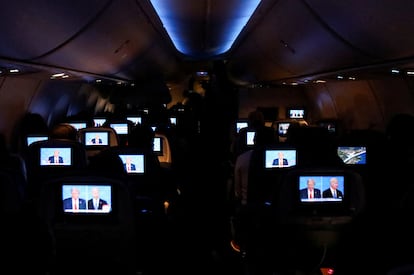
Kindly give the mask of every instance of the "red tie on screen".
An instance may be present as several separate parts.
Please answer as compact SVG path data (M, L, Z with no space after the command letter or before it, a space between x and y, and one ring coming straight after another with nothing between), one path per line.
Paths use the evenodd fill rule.
M78 210L78 205L76 200L74 203L74 209L77 210Z
M314 193L310 192L309 197L311 200L313 198L313 194Z

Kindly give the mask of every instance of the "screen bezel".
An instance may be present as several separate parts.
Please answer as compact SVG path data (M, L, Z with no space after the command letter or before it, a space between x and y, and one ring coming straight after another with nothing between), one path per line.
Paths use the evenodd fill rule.
M317 124L321 127L327 129L329 133L333 134L337 134L337 126L338 128L337 122L331 121L322 121Z
M140 175L145 174L146 169L145 164L146 166L145 160L145 156L144 154L136 153L138 154L126 153L119 153L118 155L122 161L123 165L124 164L126 163L126 159L127 157L131 157L133 160L133 162L136 166L136 171L128 172L125 166L125 171L130 175Z
M283 137L285 137L287 134L287 132L291 124L291 122L278 122L277 125L277 130L278 136ZM283 126L284 126L284 129L281 130L280 127Z
M109 126L115 131L117 135L128 135L129 131L129 127L128 123L124 122L126 123L110 123ZM119 131L119 127L126 128L126 132L124 131Z
M337 146L337 153L340 158L341 158L345 165L354 166L362 166L367 165L368 161L369 161L368 156L368 149L366 145L341 145ZM352 151L358 150L358 149L365 154L365 160L362 162L348 162L344 155L342 154L344 150L354 150Z
M118 198L116 185L106 180L95 180L83 179L69 180L71 179L60 181L54 185L57 187L54 189L56 201L56 211L55 209L56 218L55 216L57 222L62 222L76 224L89 224L93 223L104 224L113 224L118 222L117 216L118 214L118 204L115 198ZM95 187L110 187L110 199L106 200L110 202L110 212L100 211L84 211L80 212L66 211L64 209L63 201L64 197L63 188L64 186L68 187L73 186L79 187L84 186ZM86 200L86 204L89 197L90 199L90 195Z
M238 121L235 123L235 127L236 133L239 133L241 129L249 127L248 126L248 122L246 121Z
M83 142L86 147L108 147L110 144L110 140L109 136L110 136L108 131L85 131L83 137ZM89 142L90 139L93 138L97 135L99 135L102 139L102 144L94 144Z
M349 208L351 195L350 188L348 183L350 179L348 174L343 171L304 171L306 172L299 173L294 176L292 185L295 189L294 193L296 203L296 210L298 214L304 214L314 216L341 216L350 214L352 210ZM342 199L312 199L311 201L308 199L301 199L300 194L300 190L306 186L306 179L310 177L314 178L323 177L326 181L324 185L318 186L315 182L315 187L320 189L321 193L329 187L329 178L332 177L342 178L339 184L338 189L342 191L343 196Z
M88 124L87 122L83 121L72 121L67 123L69 124L77 130L77 131L81 129L87 128Z
M282 169L294 167L297 165L297 150L294 148L266 148L264 151L264 168L267 170ZM278 157L279 152L282 152L287 160L288 161L288 165L280 167L280 166L273 165L273 160Z
M46 135L28 135L26 138L26 142L27 146L29 146L33 143L39 141L47 140L50 138Z
M175 116L169 118L169 120L171 125L177 125L177 117L173 117Z
M39 152L39 166L44 167L70 167L72 166L73 158L73 148L69 147L40 147ZM54 150L58 150L61 152L60 155L63 159L67 160L63 163L60 163L56 164L48 163L48 158L53 155Z
M62 208L61 208L64 213L71 213L74 215L90 215L88 214L107 215L113 211L112 206L112 185L109 184L105 185L99 184L101 185L92 184L88 183L88 184L75 183L77 184L69 183L63 183L61 186L61 192ZM70 209L66 209L63 203L65 199L72 197L70 193L72 188L76 188L80 189L81 196L79 197L84 199L86 204L86 209L80 209L76 211ZM90 193L94 187L99 188L100 198L106 201L109 206L104 208L101 210L88 209L88 201L92 198ZM87 194L86 197L82 194Z
M155 136L153 140L153 152L157 155L163 155L163 138L161 137ZM156 144L158 145L158 150L157 148ZM155 141L158 140L158 142Z
M103 127L104 123L105 124L107 120L106 118L100 118L96 117L98 118L93 118L94 123L94 127Z
M127 116L126 119L131 122L134 126L141 124L142 124L142 117L140 116Z
M288 107L286 111L286 117L289 119L306 119L306 108L302 107ZM293 113L293 112L301 113L302 114L298 116L294 116Z

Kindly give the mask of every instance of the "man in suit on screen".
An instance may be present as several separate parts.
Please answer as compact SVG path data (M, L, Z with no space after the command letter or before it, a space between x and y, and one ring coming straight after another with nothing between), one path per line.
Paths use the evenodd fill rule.
M284 156L283 152L278 152L278 158L274 159L272 163L273 166L281 167L285 166L288 166L288 161Z
M330 182L330 184L329 188L323 191L323 198L336 198L341 199L343 198L343 194L341 190L338 189L338 184L339 186L338 180L336 177L332 177L329 182Z
M103 206L108 205L107 201L104 200L100 198L99 189L98 187L93 187L91 192L92 194L92 198L88 200L88 209L95 210L102 210Z
M48 159L48 163L53 164L63 164L64 162L62 157L58 155L60 154L59 150L55 150L53 156L50 156Z
M71 197L67 198L63 200L63 204L64 210L72 210L75 212L80 209L86 209L86 200L81 198L80 197L80 191L78 188L74 187L71 190Z
M124 164L124 168L127 172L131 172L136 171L136 165L133 163L132 162L131 157L126 157L126 162Z
M310 199L321 198L321 193L320 189L316 188L315 187L315 183L314 179L310 178L307 181L307 186L304 188L300 190L300 198L303 199Z

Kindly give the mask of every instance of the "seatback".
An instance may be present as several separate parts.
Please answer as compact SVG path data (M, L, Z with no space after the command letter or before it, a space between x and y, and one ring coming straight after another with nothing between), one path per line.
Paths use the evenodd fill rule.
M104 127L108 127L114 129L118 137L118 145L121 146L127 146L129 142L128 139L129 139L129 135L132 130L134 126L134 123L126 118L117 118L119 119L111 118L113 119L109 119L104 123Z
M25 157L27 172L28 183L27 190L28 199L36 198L39 193L40 187L43 182L44 181L54 177L59 176L74 174L86 169L87 165L87 157L84 145L77 141L54 139L49 139L47 140L38 141L29 145L27 154ZM61 154L57 157L58 161L55 164L53 156L55 152L59 152Z
M345 252L354 249L355 242L347 242L357 235L362 228L359 222L365 211L366 205L366 198L363 180L359 173L343 167L321 167L296 167L287 174L281 186L278 198L274 203L273 221L266 225L270 228L265 234L269 239L269 244L278 245L282 250L289 249L289 253L277 255L287 263L291 262L296 258L304 259L299 265L301 269L308 271L321 264L329 266L335 266L337 262L344 261L346 257L351 258L339 249L340 246ZM320 194L310 199L307 195L307 182L313 178L315 185L315 194ZM337 199L331 195L330 188L331 182L338 182ZM321 250L328 254L321 260L318 255ZM278 234L271 233L278 227Z
M128 184L132 195L136 197L139 200L144 197L149 198L160 203L163 208L164 202L174 198L176 194L176 188L174 178L171 173L171 169L167 167L162 167L156 154L152 151L134 147L119 147L112 147L108 149L113 153L119 156L124 164L124 168L127 169L127 159L131 159L134 167L132 171L127 171Z
M237 158L234 171L234 191L235 197L232 202L234 207L234 216L232 217L233 237L242 249L249 245L251 237L257 234L261 234L257 229L261 227L271 215L272 205L279 193L280 188L286 174L296 166L297 156L296 148L280 143L259 146L242 154Z
M87 157L89 158L93 156L101 151L106 148L119 145L119 138L117 134L113 128L107 127L87 127L78 130L78 136L79 142L85 146Z
M154 152L157 154L159 162L163 165L167 166L171 166L172 160L171 150L169 141L167 136L164 134L157 132L156 131L154 138L155 139L160 139L160 150L158 151L156 150L155 143L154 144Z
M88 266L93 262L97 269L102 270L109 268L116 268L118 272L137 270L136 253L137 245L135 237L135 227L131 197L125 183L117 179L84 173L83 175L56 177L43 184L38 207L38 214L45 222L54 240L54 249L55 253L54 264L56 272L71 271L71 267L67 266L68 261L78 263L72 268L76 270L80 266ZM78 190L79 198L78 209L72 208L71 190ZM99 209L94 209L92 201L94 190L98 193L101 200Z

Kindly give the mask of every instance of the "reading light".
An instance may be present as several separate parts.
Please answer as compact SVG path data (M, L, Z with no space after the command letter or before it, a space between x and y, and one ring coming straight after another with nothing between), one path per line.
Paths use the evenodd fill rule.
M223 54L229 50L240 33L260 3L260 0L231 0L232 6L226 1L217 1L210 5L210 1L207 3L209 11L208 13L204 11L206 5L198 5L202 10L191 11L196 16L200 17L199 21L203 22L211 20L214 26L208 30L208 34L205 36L205 26L200 26L200 30L196 30L192 21L187 20L185 14L189 12L184 1L149 0L153 7L177 50L185 55L196 56L211 56ZM214 10L214 5L224 5L228 7L226 18L220 18L219 9ZM200 35L193 41L191 37L186 37L186 28L191 27L191 33ZM194 45L202 45L200 49L194 47ZM214 20L218 18L222 20Z

